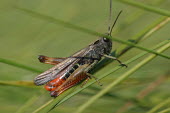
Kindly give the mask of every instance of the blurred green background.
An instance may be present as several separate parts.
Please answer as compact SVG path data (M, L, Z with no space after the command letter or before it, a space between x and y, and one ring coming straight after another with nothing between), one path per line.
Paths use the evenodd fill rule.
M44 71L52 67L51 65L43 64L38 61L38 55L44 55L54 57L66 57L83 48L97 39L98 37L69 28L43 19L34 17L23 11L16 8L23 8L65 21L97 32L104 33L107 31L109 10L109 0L93 0L89 1L85 0L0 0L0 58L6 59L21 64L26 65L39 70ZM170 60L158 56L152 61L145 65L132 75L126 81L110 90L108 95L103 96L87 108L83 113L115 113L129 100L133 101L134 105L125 110L125 113L144 113L170 96L170 91L169 89L170 81L168 77L170 73ZM33 81L33 78L39 74L38 72L29 71L4 63L0 63L0 81L2 82L6 81L8 84L0 84L0 109L2 113L12 113L17 112L30 113L46 102L51 99L47 91L43 93L40 91L44 91L43 87L29 86L21 86L9 85L8 82L13 81ZM146 11L145 9L129 5L125 2L121 2L116 0L113 0L113 15L112 19L113 21L120 10L124 10L123 11L113 31L112 36L116 37L123 40L128 40L135 36L157 21L161 18L167 18L162 15L151 11ZM99 91L104 88L116 78L142 60L143 57L127 66L129 68L123 68L101 80L103 86L101 87L96 83L84 90L53 110L52 113L74 113L77 109L80 106ZM167 22L162 27L162 28L151 34L147 39L140 42L139 45L146 48L150 49L155 45L165 40L169 39L170 24ZM143 89L160 77L161 76L166 76L167 78L150 93L140 101L134 101L138 93ZM135 0L136 2L162 9L166 10L168 12L170 9L170 0ZM134 48L119 58L119 59L124 62L142 52L141 50ZM113 62L104 68L98 71L97 75L102 75L119 64L117 62ZM113 50L119 48L122 44L113 41ZM27 109L22 106L30 102L32 102ZM170 55L170 50L166 50L163 54ZM33 97L38 95L38 98L34 99Z

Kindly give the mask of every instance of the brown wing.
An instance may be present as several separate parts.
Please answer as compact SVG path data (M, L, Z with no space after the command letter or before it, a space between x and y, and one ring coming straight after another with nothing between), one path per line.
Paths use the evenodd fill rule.
M60 63L66 59L67 58L58 58L48 57L43 55L39 55L38 60L39 58L39 61L43 63L55 65L59 63Z
M37 76L38 77L35 77L34 81L35 85L42 85L56 78L61 76L65 73L69 71L72 67L73 66L81 59L78 58L68 58L64 60L60 63L59 63L53 67ZM71 56L74 57L79 57L83 56L88 53L89 48L85 48L81 50L73 55Z

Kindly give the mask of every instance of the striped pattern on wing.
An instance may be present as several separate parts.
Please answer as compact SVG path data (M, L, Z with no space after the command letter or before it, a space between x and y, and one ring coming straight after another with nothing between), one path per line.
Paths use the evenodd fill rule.
M69 71L71 67L75 65L80 59L78 58L68 58L66 59L62 62L58 64L46 71L37 76L34 80L35 85L42 85L56 78L61 76L65 73ZM72 57L79 57L83 56L88 53L89 49L90 48L85 48L81 50L73 55Z
M70 88L80 83L84 80L88 78L88 76L85 71L86 68L88 68L89 64L86 64L81 66L71 75L73 76L71 76L66 80L64 84L63 84L55 90L50 93L52 97L56 97L60 95L61 93Z

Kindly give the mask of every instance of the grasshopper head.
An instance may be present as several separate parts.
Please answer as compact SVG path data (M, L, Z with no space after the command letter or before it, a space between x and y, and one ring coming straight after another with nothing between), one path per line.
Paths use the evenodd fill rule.
M104 54L105 54L109 55L111 51L112 47L112 41L108 38L102 37L100 40L102 44L104 50Z
M100 54L102 55L105 54L109 55L111 51L112 47L112 41L108 38L103 37L99 39L93 43L96 49L99 53Z

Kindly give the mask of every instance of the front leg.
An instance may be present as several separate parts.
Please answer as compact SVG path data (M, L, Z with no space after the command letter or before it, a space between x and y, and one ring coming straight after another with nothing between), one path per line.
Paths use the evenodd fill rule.
M123 63L118 59L115 57L107 55L103 55L104 57L112 59L117 61L122 65L120 66L125 66L127 69L127 65Z

